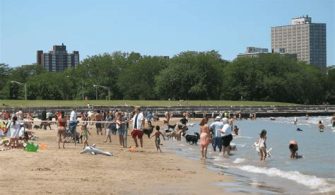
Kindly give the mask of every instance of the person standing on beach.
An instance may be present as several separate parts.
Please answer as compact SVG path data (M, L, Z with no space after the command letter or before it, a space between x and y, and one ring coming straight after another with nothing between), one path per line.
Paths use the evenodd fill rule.
M102 113L101 115L100 110L97 110L97 112L95 116L96 126L96 131L98 136L99 134L103 135L102 128L102 124L101 122L103 118Z
M260 159L261 161L265 161L265 159L267 156L266 146L267 132L265 129L263 129L260 134L260 137L258 141L259 148L260 154Z
M57 136L58 138L58 147L60 150L60 143L63 142L63 148L65 148L65 130L66 124L67 122L65 116L64 111L60 111L62 112L59 112L57 120L58 124ZM62 140L62 136L63 138L64 140Z
M105 119L106 122L105 131L106 138L104 142L106 143L108 139L111 144L112 141L111 137L112 131L112 129L117 127L115 127L115 123L113 121L114 117L113 119L113 112L111 111L109 111Z
M88 141L88 135L91 135L89 131L87 125L88 127L88 120L86 116L84 115L86 114L82 114L82 120L81 131L81 135L84 140L84 141L83 145L84 144L83 148L84 150L86 146L89 146Z
M221 129L223 128L223 124L219 115L215 119L215 120L209 127L212 132L213 138L212 142L213 150L216 151L216 147L218 147L218 148L221 153L222 149L222 142Z
M124 145L124 140L125 124L123 119L123 113L120 111L119 111L116 116L116 121L115 119L116 127L119 137L119 142L121 147L125 146Z
M208 146L211 141L210 131L208 126L207 124L208 120L206 117L202 119L199 125L200 125L200 140L201 154L202 158L200 159L206 159L207 157L207 150Z
M230 155L230 149L231 151L230 144L233 139L232 132L232 128L229 124L228 117L227 119L226 117L222 119L223 127L221 130L222 135L223 135L222 139L223 149L223 157L227 151L227 155Z
M77 114L75 110L73 108L70 114L69 125L69 129L72 135L75 140L76 143L77 139L76 141L76 135L77 131L76 133L77 119Z
M129 122L130 114L126 112L124 112L124 114L122 118L122 123L121 127L122 126L124 130L123 135L123 147L126 148L127 148L127 138L128 134Z
M12 118L12 119L7 125L7 138L8 136L10 140L9 142L9 146L12 148L17 148L18 146L18 142L20 127L21 127L19 122L17 120L17 116L14 115Z
M132 119L133 125L133 131L132 129L131 135L134 140L136 147L138 147L138 144L137 137L140 141L141 148L143 148L143 128L145 124L145 119L142 112L140 112L140 107L135 107L135 113Z

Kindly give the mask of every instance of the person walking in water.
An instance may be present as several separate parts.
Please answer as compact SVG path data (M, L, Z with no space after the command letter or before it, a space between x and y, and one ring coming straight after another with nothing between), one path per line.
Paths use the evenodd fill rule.
M201 152L202 158L200 159L204 159L207 158L207 150L208 146L211 141L211 137L209 128L207 124L208 120L207 118L203 118L200 123L200 142Z
M233 139L231 126L229 124L228 117L227 119L226 117L222 119L223 124L223 128L221 130L222 135L223 135L222 139L223 149L223 157L227 151L227 155L230 155L230 151L231 149L230 144Z
M266 146L267 132L265 129L263 129L260 134L260 137L258 141L259 148L260 154L260 159L261 161L265 161L265 160L267 156Z
M218 148L221 153L222 149L222 141L221 130L223 127L223 123L219 120L221 120L220 116L218 116L214 119L216 120L210 125L210 129L213 133L212 132L213 138L212 142L213 150L216 151L217 146Z

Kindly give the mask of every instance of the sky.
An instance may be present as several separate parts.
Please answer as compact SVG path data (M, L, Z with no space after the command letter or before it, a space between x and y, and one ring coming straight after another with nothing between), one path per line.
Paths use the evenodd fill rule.
M81 60L90 56L118 51L127 52L138 52L144 55L156 55L173 56L184 51L204 51L217 50L225 60L232 60L240 53L244 53L247 46L253 46L271 49L271 27L290 24L292 18L308 14L314 23L327 23L327 65L335 65L335 0L0 0L0 63L5 63L12 67L36 63L36 50L42 50L46 52L52 50L52 46L64 43L67 47L68 52L79 51Z

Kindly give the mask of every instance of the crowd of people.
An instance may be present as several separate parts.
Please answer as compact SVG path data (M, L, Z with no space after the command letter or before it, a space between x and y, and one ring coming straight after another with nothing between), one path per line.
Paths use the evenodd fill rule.
M132 128L130 134L134 142L136 148L140 147L143 148L143 136L146 123L159 120L156 114L149 112L144 113L140 107L135 107L133 112L123 112L117 109L107 111L101 110L82 112L78 115L77 111L74 108L67 116L64 111L59 111L54 114L43 110L40 116L41 121L39 128L44 129L51 128L52 123L57 124L57 138L58 148L65 148L65 144L70 141L77 143L81 140L84 148L89 145L89 136L92 136L91 130L95 127L97 135L106 136L103 138L105 143L111 143L113 135L118 137L120 147L128 148L127 141L129 123ZM234 123L234 121L241 118L241 112L234 115L228 113L220 112L215 118L213 113L214 122L210 124L208 115L204 115L199 124L199 133L201 158L206 159L208 147L211 143L214 152L218 151L222 152L223 156L229 156L232 148L231 143L233 136L239 135L239 128ZM1 122L0 125L0 137L6 136L10 141L6 144L11 148L15 148L22 147L21 140L26 143L32 135L31 131L33 126L33 118L31 113L24 113L20 111L13 113L4 110L0 115ZM164 139L174 134L177 141L181 141L181 136L186 136L189 125L190 127L189 119L195 116L195 113L184 112L178 124L171 124L172 113L166 112L164 116L163 123L164 128L162 132L159 125L152 126L151 131L148 131L148 137L154 137L156 149L161 152L161 135ZM267 130L262 130L257 143L259 148L260 160L263 161L267 158L267 148L266 144L267 134ZM289 144L289 149L291 153L291 158L298 158L297 152L298 148L298 144L295 140L291 140ZM324 126L320 120L318 126L321 132L324 128ZM335 114L331 119L332 127L335 127ZM249 119L256 120L256 114L251 114ZM297 124L297 118L294 118L294 124ZM154 135L150 136L154 128L155 130ZM80 132L76 131L78 126Z

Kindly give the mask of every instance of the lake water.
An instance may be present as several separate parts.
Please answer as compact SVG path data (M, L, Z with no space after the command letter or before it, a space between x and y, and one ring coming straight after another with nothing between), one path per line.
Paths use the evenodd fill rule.
M274 120L267 118L259 118L256 120L238 120L234 124L240 128L239 135L234 137L233 141L237 146L238 151L232 151L233 155L225 159L220 152L214 152L210 144L208 150L208 158L204 161L200 160L200 149L199 145L191 145L185 142L184 137L180 142L173 140L165 141L163 149L175 152L180 155L206 164L211 170L233 176L236 182L230 183L217 183L216 185L224 186L225 191L251 194L309 194L314 193L335 194L335 132L330 123L331 117L309 117L308 121L305 117L297 117L298 121L297 125L293 125L294 118L286 117L279 117ZM267 129L267 147L272 149L272 156L264 162L260 162L258 154L252 144L259 138L259 134L262 129ZM290 159L290 152L288 148L288 144L291 139L297 140L299 147L298 154L304 157L300 159ZM197 123L193 127L189 127L188 134L192 134L199 131L199 127ZM320 132L317 125L319 120L322 120L326 127L324 132ZM297 127L304 131L296 131Z

